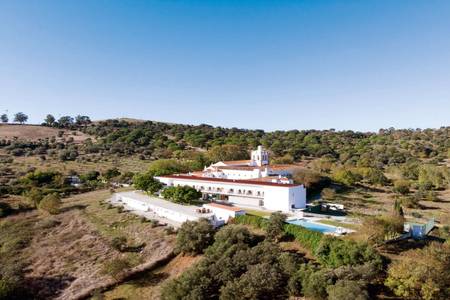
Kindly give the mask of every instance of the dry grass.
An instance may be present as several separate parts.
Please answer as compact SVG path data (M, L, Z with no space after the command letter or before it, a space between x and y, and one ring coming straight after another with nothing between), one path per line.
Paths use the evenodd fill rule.
M61 214L52 216L36 211L24 213L6 218L2 223L17 226L22 223L31 231L27 234L32 238L28 246L16 254L29 263L28 272L26 277L28 287L35 292L38 298L49 298L70 299L73 295L112 278L102 273L102 269L105 263L115 258L124 258L128 260L134 265L155 261L173 250L175 235L165 235L163 227L152 228L149 223L143 222L133 215L126 213L120 213L115 209L109 209L101 201L106 200L111 194L107 191L102 190L75 196L64 200ZM142 251L134 253L121 253L110 246L111 239L116 236L126 236L130 245L146 243ZM17 238L11 235L10 239Z
M169 280L178 276L188 268L201 259L201 256L193 257L179 255L166 265L154 271L144 275L140 278L123 284L118 286L112 290L105 293L104 294L105 299L126 299L130 300L151 299L160 299L160 294L162 285Z
M78 131L74 131L62 129L53 128L44 126L34 125L3 124L0 124L0 139L10 139L17 138L21 140L36 140L54 137L58 140L65 138L73 137L75 143L80 143L89 138L93 139L95 138ZM64 133L63 137L59 138L57 137L59 131L63 131Z

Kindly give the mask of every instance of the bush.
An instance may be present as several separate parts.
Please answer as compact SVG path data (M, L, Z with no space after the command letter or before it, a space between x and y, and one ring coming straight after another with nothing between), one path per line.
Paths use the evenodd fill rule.
M410 182L406 180L398 180L394 182L394 186L393 191L400 194L405 195L409 193L410 189Z
M378 252L365 243L360 243L350 240L343 240L331 237L325 236L320 242L314 253L320 263L323 265L331 267L337 267L347 265L359 265L368 262L373 262L381 267L382 263L382 259Z
M214 229L207 219L202 219L198 221L187 221L183 223L177 234L175 249L175 252L193 255L200 254L210 245L214 242Z
M127 270L129 270L132 266L130 262L126 259L118 258L116 258L104 264L102 271L103 274L109 275L115 279L115 280L119 280Z
M111 246L115 249L121 252L125 251L127 247L127 238L122 236L118 237L114 237L111 242Z
M39 209L45 210L46 211L51 214L58 214L59 212L60 207L62 203L60 197L56 192L52 194L47 195L40 201L39 205Z
M328 294L328 300L345 300L349 299L356 300L364 300L369 299L368 293L364 285L358 281L346 280L339 280L333 285L328 286L326 290Z

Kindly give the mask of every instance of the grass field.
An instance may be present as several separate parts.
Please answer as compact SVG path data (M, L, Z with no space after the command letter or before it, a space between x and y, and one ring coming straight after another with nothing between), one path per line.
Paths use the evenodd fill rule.
M175 235L167 235L162 227L153 227L148 223L131 214L120 212L115 208L110 208L102 202L111 196L110 191L100 190L63 199L64 203L60 214L51 216L39 211L35 210L4 218L0 221L1 235L0 240L2 252L13 253L15 257L28 264L26 277L27 285L38 297L66 299L94 285L111 280L110 276L102 272L105 263L117 258L126 259L133 265L155 261L173 250ZM120 252L111 246L113 237L126 236L128 245L143 245L141 252Z

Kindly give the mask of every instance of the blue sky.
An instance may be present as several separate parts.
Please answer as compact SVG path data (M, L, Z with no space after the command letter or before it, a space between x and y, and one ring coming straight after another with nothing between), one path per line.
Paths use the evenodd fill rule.
M393 126L397 128L423 128L450 125L450 1L322 1L318 0L304 1L126 1L2 0L0 4L0 111L28 113L31 122L40 122L48 112L56 116L86 114L95 119L125 117L193 124L205 123L227 127L258 128L267 130L286 129L349 129L366 131Z

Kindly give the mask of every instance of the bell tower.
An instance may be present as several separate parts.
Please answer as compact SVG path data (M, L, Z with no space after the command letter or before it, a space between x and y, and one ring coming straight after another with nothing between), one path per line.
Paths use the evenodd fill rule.
M264 150L263 146L259 145L255 151L254 149L251 153L251 164L254 166L264 166L269 164L269 155L268 151Z

